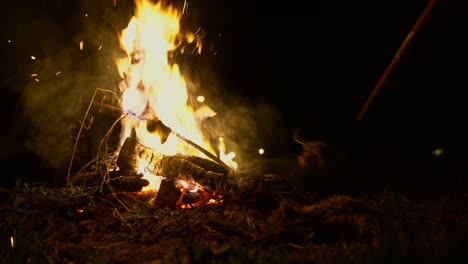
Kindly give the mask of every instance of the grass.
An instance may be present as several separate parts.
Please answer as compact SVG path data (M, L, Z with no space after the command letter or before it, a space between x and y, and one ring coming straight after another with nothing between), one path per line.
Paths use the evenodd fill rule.
M438 263L453 263L467 255L465 248L468 231L467 194L448 194L430 198L413 200L401 194L386 192L367 194L332 195L321 198L299 197L292 191L272 187L247 193L226 193L223 204L205 205L190 210L176 210L155 207L151 203L152 194L130 193L117 193L103 194L98 187L75 186L67 187L52 186L46 183L22 184L14 190L1 190L0 229L3 235L0 245L1 263L237 263L407 263L411 262Z

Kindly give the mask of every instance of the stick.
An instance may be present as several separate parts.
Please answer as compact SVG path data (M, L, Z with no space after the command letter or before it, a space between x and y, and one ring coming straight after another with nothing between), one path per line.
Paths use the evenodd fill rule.
M116 95L113 91L105 89L100 88L96 88L94 92L90 102L89 101L88 107L81 122L81 125L77 134L72 153L68 169L66 182L66 186L69 187L71 186L70 180L70 176L73 162L76 152L79 139L83 129L85 120L91 108L91 105L95 103L94 99L95 99L96 96L98 91L104 92L108 92L112 94Z
M388 78L398 62L401 56L406 49L416 33L427 18L429 14L435 5L438 0L431 0L427 5L411 30L403 42L384 72L365 103L361 109L357 117L357 121L361 121L378 94L386 82L387 78Z
M229 172L233 170L232 168L220 159L215 155L211 153L210 152L194 142L175 132L171 130L173 134L190 145L194 147L210 158L216 162L225 169Z

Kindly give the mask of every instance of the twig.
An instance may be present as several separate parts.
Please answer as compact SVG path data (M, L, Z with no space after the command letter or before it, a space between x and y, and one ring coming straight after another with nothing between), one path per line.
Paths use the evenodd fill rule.
M73 162L75 156L78 143L78 142L84 126L84 121L88 115L90 110L98 91L107 92L108 92L118 97L116 93L108 89L96 88L90 102L86 111L84 115L83 120L81 123L81 125L76 138L71 157L67 174L67 177L66 184L68 188L70 184L70 178L71 170Z
M104 107L113 111L121 112L123 111L122 108L109 104L101 103L103 102L90 101L82 99L80 99L79 102L82 103L86 103L95 105L99 106Z
M173 134L193 147L200 151L207 156L216 162L225 169L228 171L226 172L231 172L233 169L219 158L215 155L210 152L194 142L175 132L171 130Z
M99 165L99 155L101 151L101 147L104 145L106 147L105 154L107 154L107 144L103 144L106 143L116 125L125 117L126 117L126 114L125 114L121 116L112 124L112 125L104 137L101 141L98 147L97 155L96 160L96 168L99 168L98 163ZM106 167L107 171L106 172L106 176L108 176L109 168L108 169L108 165L106 162ZM102 172L101 173L102 175Z

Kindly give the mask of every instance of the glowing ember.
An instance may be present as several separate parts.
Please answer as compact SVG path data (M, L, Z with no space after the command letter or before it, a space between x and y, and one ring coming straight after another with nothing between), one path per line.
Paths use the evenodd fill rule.
M122 94L122 107L128 115L122 119L121 146L134 129L140 143L158 153L166 155L184 154L205 157L205 155L182 140L175 133L189 139L213 154L213 149L201 131L201 123L206 117L215 116L215 112L205 105L197 109L188 104L189 95L184 77L181 75L178 64L169 62L170 55L184 40L188 43L194 41L194 33L183 37L179 32L181 14L171 6L165 7L160 3L152 3L148 0L139 0L136 4L136 12L125 29L121 33L120 40L122 47L127 53L127 57L116 62L121 74L122 80L120 87ZM224 143L220 141L220 159L236 169L237 165L233 160L235 153L226 154ZM160 183L161 177L155 177L146 169L147 161L142 159L137 169L144 174L146 180L152 181L157 178ZM159 130L147 129L156 122L170 128L170 135L162 135ZM144 189L158 189L157 183L152 183Z

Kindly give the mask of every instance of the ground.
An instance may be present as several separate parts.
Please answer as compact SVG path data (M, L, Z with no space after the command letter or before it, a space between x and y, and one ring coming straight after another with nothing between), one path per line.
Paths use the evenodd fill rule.
M465 243L468 232L468 194L459 191L433 195L408 196L390 191L376 192L316 195L297 190L284 179L274 174L252 176L255 187L224 193L222 201L216 204L206 204L190 209L173 209L153 206L154 193L128 192L103 192L101 186L55 186L44 183L20 184L14 189L1 189L0 228L3 235L0 246L1 263L242 263L412 263L416 262L435 263L452 263L466 256Z
M72 184L52 183L66 178L62 169L53 174L24 158L21 150L27 146L28 156L31 149L50 165L69 164L70 129L84 124L81 98L90 98L97 86L113 90L120 78L115 70L109 70L119 52L115 30L127 27L132 1L58 1L7 1L1 50L5 50L1 68L1 104L4 124L0 133L0 161L4 171L3 181L14 187L0 188L0 263L389 263L403 262L453 263L467 255L464 245L468 232L467 191L456 181L466 176L466 132L464 125L466 104L458 93L466 82L465 73L458 62L465 57L464 16L457 1L440 1L411 43L364 123L374 128L362 136L372 148L365 160L374 165L364 180L377 179L384 183L372 183L364 190L353 190L362 183L349 174L349 168L338 162L325 169L320 168L322 161L305 162L307 173L293 174L288 165L271 165L276 169L265 173L247 172L246 178L254 179L248 188L221 192L224 201L188 209L158 208L151 202L155 195L126 191L109 192L106 184ZM361 150L363 143L344 128L351 122L429 1L395 1L371 5L346 1L316 4L313 8L304 8L300 5L256 5L241 1L174 1L191 3L186 21L189 29L200 29L205 40L203 54L180 59L200 74L200 86L210 100L233 102L220 108L219 115L232 122L224 124L237 132L246 128L248 137L239 133L238 145L255 149L264 145L283 155L285 148L278 142L288 134L298 134L314 139L328 138L329 130L352 143L354 149ZM102 117L100 109L89 116L96 123L104 119L103 131L87 130L89 145L98 145L115 119ZM83 143L79 145L82 159L74 158L80 165L96 155L95 150ZM448 158L432 159L431 151L444 149ZM377 150L385 154L385 163L374 162ZM78 48L81 40L86 42L83 50ZM46 183L33 180L37 178L47 179ZM22 164L20 169L11 166L18 163ZM258 136L251 127L259 128Z

